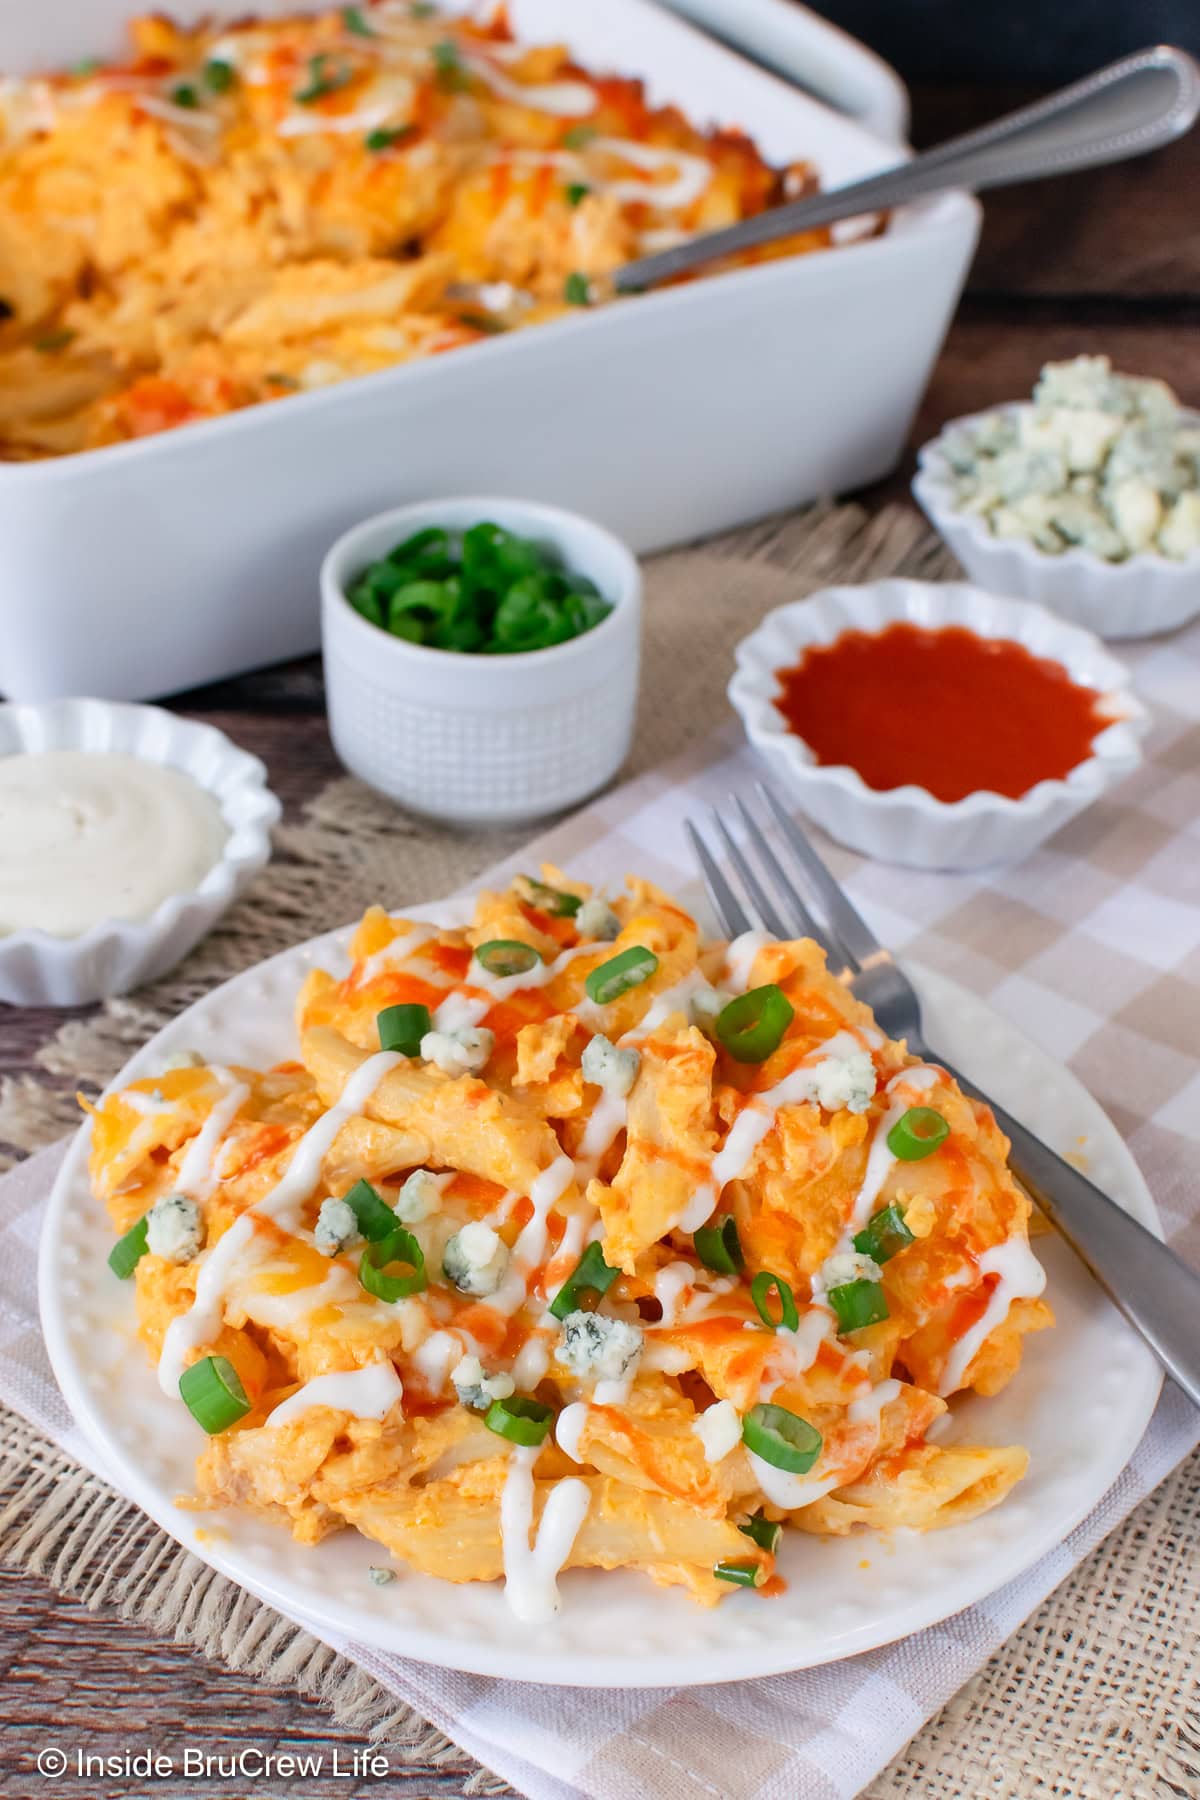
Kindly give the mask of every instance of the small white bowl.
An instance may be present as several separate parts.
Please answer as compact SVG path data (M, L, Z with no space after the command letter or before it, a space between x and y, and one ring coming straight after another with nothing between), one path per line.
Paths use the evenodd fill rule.
M1058 555L1042 551L1028 540L995 537L985 517L956 508L953 471L942 446L949 435L979 425L985 418L1013 411L1009 405L955 420L918 452L919 468L911 487L916 500L973 583L991 592L1037 601L1060 616L1107 639L1143 638L1174 630L1200 614L1200 549L1180 562L1148 550L1116 564L1076 545Z
M738 669L727 690L752 744L791 791L801 809L836 840L873 858L923 869L966 870L1021 859L1141 762L1140 736L1149 728L1150 716L1130 690L1128 673L1090 633L1066 624L1038 604L996 598L964 583L933 584L897 578L857 587L833 587L773 611L736 650ZM1017 800L984 790L949 804L913 784L883 791L870 788L853 767L820 764L776 708L777 670L795 665L810 646L829 644L850 629L874 634L899 621L927 627L963 626L981 637L1020 643L1035 656L1060 662L1075 683L1099 692L1103 713L1114 722L1094 739L1091 755L1061 780L1043 780Z
M634 721L640 660L641 576L635 557L617 538L594 522L550 506L493 496L418 502L371 517L336 540L321 566L322 628L327 703L333 744L342 762L365 782L415 812L459 825L512 825L568 808L597 791L615 775L628 754ZM460 530L484 520L554 546L567 568L590 578L614 610L598 625L567 643L531 652L495 656L448 652L410 643L369 623L347 602L346 587L362 569L411 534L433 525Z
M0 1000L14 1005L76 1006L126 992L160 976L179 962L210 929L271 856L270 831L282 812L278 801L266 786L266 767L213 727L184 720L160 708L83 698L35 704L0 704L0 755L59 750L118 752L174 768L187 775L216 800L229 833L220 857L194 890L167 897L146 921L100 921L81 936L65 939L33 928L0 935Z

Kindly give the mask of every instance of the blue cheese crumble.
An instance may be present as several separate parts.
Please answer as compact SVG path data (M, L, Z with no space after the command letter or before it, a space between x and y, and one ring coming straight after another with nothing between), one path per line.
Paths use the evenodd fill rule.
M486 1411L495 1400L508 1398L515 1392L516 1384L511 1374L500 1372L488 1375L478 1356L468 1354L463 1357L451 1372L451 1380L460 1403L474 1410Z
M432 1030L423 1036L419 1048L422 1059L435 1065L448 1075L457 1076L480 1073L486 1067L494 1047L494 1032L482 1027L463 1027L453 1031Z
M599 1087L606 1093L619 1098L628 1096L637 1077L641 1059L637 1049L617 1047L605 1034L595 1034L582 1053L581 1068L585 1082Z
M331 1197L323 1201L319 1211L314 1233L314 1239L317 1249L323 1254L331 1258L338 1256L355 1242L359 1235L358 1222L353 1210L344 1199Z
M1108 357L1084 357L1044 367L1031 400L948 434L941 447L952 468L956 508L985 519L995 537L1024 539L1050 555L1077 546L1114 563L1148 550L1181 561L1200 547L1200 425L1185 417L1172 390L1164 382L1114 373Z
M199 1206L196 1201L181 1193L170 1193L160 1198L147 1214L147 1247L150 1252L176 1264L184 1264L194 1259L202 1246L204 1233Z
M580 1310L568 1313L562 1323L559 1357L568 1369L581 1380L602 1381L620 1381L632 1374L643 1352L643 1332L639 1327L618 1319Z
M611 941L618 936L621 928L619 918L613 909L602 899L595 896L584 901L576 915L575 922L579 938L587 940Z
M394 1209L398 1220L407 1225L421 1223L441 1210L443 1186L446 1180L425 1169L418 1169L408 1176L399 1191Z
M501 1284L507 1270L509 1255L507 1247L493 1228L481 1222L472 1222L465 1225L448 1239L443 1252L442 1268L445 1275L460 1292L476 1297L485 1297L495 1292Z
M724 1460L742 1440L742 1421L732 1402L726 1399L710 1405L694 1419L692 1426L693 1433L701 1440L706 1461L711 1465Z
M875 1092L877 1081L875 1066L868 1051L858 1048L846 1054L823 1057L813 1069L813 1086L816 1099L826 1111L833 1112L845 1109L857 1114L866 1111Z

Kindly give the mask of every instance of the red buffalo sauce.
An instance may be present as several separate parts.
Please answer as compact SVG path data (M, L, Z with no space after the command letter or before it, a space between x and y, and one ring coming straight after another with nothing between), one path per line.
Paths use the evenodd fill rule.
M875 634L849 630L827 646L810 648L796 666L776 671L781 692L775 703L793 732L805 741L821 765L849 764L872 789L885 790L912 783L948 803L985 789L1017 799L1043 779L1061 778L1090 755L1093 738L1108 725L1093 691L1074 683L1060 663L1036 657L1016 642L982 638L962 627L926 628L898 622Z

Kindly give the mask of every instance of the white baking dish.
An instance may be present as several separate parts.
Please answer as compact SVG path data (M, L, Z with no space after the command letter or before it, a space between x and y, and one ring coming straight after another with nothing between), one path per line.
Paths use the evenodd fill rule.
M506 492L580 510L650 550L881 477L896 461L959 292L978 232L977 204L952 194L903 213L884 237L825 253L734 272L171 433L74 457L0 467L0 539L6 554L5 630L0 635L0 689L19 699L83 692L127 699L162 694L316 648L319 640L318 571L324 549L357 517L432 493ZM746 126L773 162L808 156L833 185L893 162L895 149L646 0L513 0L509 12L519 37L565 40L585 64L644 75L655 101L676 101L696 118ZM19 71L117 49L131 0L0 0L0 66ZM180 4L181 16L245 14L246 0ZM830 34L829 59L852 56L840 34Z

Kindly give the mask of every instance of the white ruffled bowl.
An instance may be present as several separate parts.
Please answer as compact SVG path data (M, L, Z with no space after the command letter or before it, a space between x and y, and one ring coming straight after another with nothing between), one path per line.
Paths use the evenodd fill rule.
M505 826L529 822L577 804L611 781L627 757L633 730L639 681L642 586L638 563L628 548L607 529L566 509L511 498L459 497L407 505L370 517L340 537L326 555L321 571L323 656L330 731L339 758L356 776L409 810L459 826ZM552 546L568 568L591 579L613 610L600 623L576 638L538 651L493 656L443 651L397 638L364 619L347 600L347 587L363 567L412 533L432 526L461 531L484 519Z
M973 583L991 592L1037 601L1062 617L1107 639L1143 638L1174 630L1200 614L1200 549L1179 562L1156 552L1141 552L1117 564L1077 546L1055 555L1041 550L1027 540L995 537L985 518L956 508L953 471L942 447L947 436L976 426L986 418L1014 410L1008 405L955 420L918 452L919 469L911 489L921 508Z
M897 578L860 586L833 587L774 611L735 651L738 668L727 691L751 742L805 813L836 840L873 858L923 869L965 870L1018 860L1129 773L1141 760L1140 739L1151 719L1130 688L1128 671L1088 632L1064 623L1040 605L994 597L964 583L927 583ZM1035 656L1062 663L1073 682L1100 694L1102 712L1114 722L1094 739L1091 755L1062 779L1041 781L1018 800L981 790L951 804L912 784L883 791L868 787L856 770L846 765L821 765L777 709L777 671L795 665L810 646L830 644L849 629L874 633L901 622L927 627L962 626L982 637L1019 643Z
M160 708L82 698L35 704L0 704L0 756L57 749L123 753L174 768L187 775L216 800L229 834L219 859L194 890L170 895L146 921L105 920L78 937L61 938L33 928L0 935L0 1000L17 1005L74 1006L123 993L158 977L179 962L204 936L270 857L270 832L282 812L278 801L266 786L266 767L213 727L186 721Z

